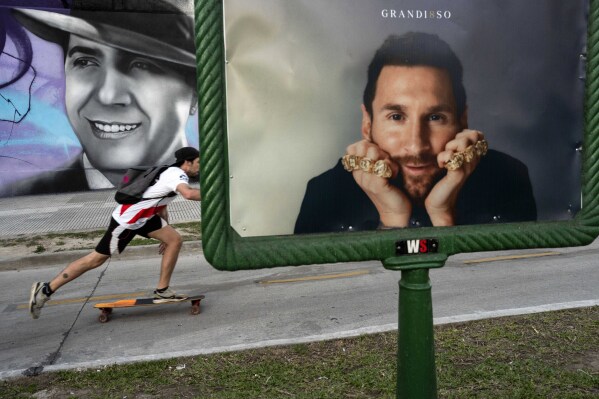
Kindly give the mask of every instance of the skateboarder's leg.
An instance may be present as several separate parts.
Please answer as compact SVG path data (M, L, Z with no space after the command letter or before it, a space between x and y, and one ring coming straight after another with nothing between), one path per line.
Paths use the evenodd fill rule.
M103 264L110 256L93 251L93 252L71 263L57 276L49 283L35 282L32 287L30 294L29 304L29 308L32 318L37 319L40 315L41 310L45 303L49 300L51 295L60 287L78 277L82 274Z
M31 315L35 320L39 317L41 310L50 297L57 289L88 271L98 267L104 263L110 256L113 251L121 252L135 235L125 228L119 226L115 220L111 219L110 225L94 251L83 257L72 262L49 283L39 282L34 282L30 294L29 307Z
M57 289L88 271L100 266L110 257L108 255L101 254L93 250L91 253L70 263L69 265L50 282L50 287L52 291L56 291Z
M121 253L135 235L135 234L120 225L112 218L111 221L104 235L96 246L95 250L83 257L71 263L59 274L50 282L51 291L55 291L63 285L80 276L80 275L101 265L109 258L111 253L117 252Z
M168 225L147 234L150 237L159 240L164 244L164 251L162 256L160 276L158 283L157 288L161 289L169 286L171 277L175 267L182 244L182 239L179 233L174 228Z

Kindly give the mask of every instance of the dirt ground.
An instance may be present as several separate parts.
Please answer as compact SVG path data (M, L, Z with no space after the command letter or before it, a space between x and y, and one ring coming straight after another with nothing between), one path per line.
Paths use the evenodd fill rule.
M103 229L95 231L70 233L57 233L38 235L21 235L10 238L0 239L0 259L4 259L13 258L19 256L31 256L37 254L43 254L74 250L93 249L97 244L104 233ZM197 240L201 238L201 234L196 226L183 226L179 227L175 226L185 241ZM130 245L140 245L157 244L157 241L140 237L136 237Z
M66 237L62 238L43 236L37 236L30 238L22 238L4 239L0 240L1 245L0 252L0 258L11 258L17 256L28 256L37 254L93 248L98 240L94 238L86 238Z

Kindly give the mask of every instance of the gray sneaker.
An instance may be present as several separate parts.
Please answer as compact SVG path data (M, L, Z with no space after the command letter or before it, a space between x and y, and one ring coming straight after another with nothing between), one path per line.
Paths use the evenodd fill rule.
M178 294L169 288L168 288L163 292L159 293L159 292L155 290L153 295L154 303L176 302L185 300L189 297L186 295Z
M44 305L50 298L50 297L46 295L42 292L42 288L44 284L43 282L37 282L33 284L31 290L29 304L29 310L31 315L33 319L38 319L40 315L41 310Z

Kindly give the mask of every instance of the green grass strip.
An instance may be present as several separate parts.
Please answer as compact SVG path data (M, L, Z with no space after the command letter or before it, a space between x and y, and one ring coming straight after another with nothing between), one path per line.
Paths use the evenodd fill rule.
M105 367L87 370L44 373L36 377L21 378L0 382L0 398L25 398L42 397L63 398L265 398L395 398L397 333L382 333L355 338L176 359ZM439 398L490 398L589 399L599 397L599 307L594 307L435 326L436 357Z

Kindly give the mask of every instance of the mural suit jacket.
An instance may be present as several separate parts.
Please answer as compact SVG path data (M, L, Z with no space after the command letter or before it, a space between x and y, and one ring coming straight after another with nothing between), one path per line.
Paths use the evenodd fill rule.
M56 170L44 171L31 177L26 178L10 184L1 188L0 197L6 197L27 195L46 194L65 192L76 192L90 190L82 163L81 157L77 157L73 162L64 165Z

